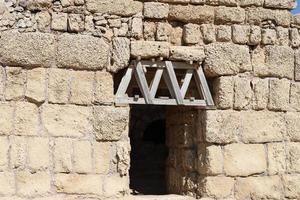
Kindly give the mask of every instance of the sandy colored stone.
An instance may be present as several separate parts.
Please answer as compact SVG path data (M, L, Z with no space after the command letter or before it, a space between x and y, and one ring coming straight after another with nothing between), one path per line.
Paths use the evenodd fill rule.
M227 109L232 108L233 104L234 92L234 85L233 78L230 76L221 76L214 81L214 97L214 102L218 108L223 109Z
M77 106L73 105L54 105L48 104L43 106L42 117L42 122L46 130L50 135L55 136L71 136L80 137L91 133L92 129L91 117L92 111L90 107Z
M38 133L39 124L38 113L38 107L34 104L23 102L18 102L17 104L16 102L15 121L15 134L18 135L27 135L25 136L32 135L37 135Z
M129 181L128 177L121 177L118 175L113 175L105 178L104 185L104 195L108 197L117 196L124 196L121 194L128 192L129 190Z
M284 175L283 178L283 183L285 190L284 188L285 193L285 197L290 198L296 199L300 197L300 175L298 174L292 174L290 175Z
M283 143L271 143L267 145L268 151L268 173L271 175L279 174L283 174L285 172L286 168L286 159L285 144Z
M250 26L246 25L233 25L232 28L232 32L233 36L232 38L234 43L241 44L247 44L249 40L250 34Z
M7 137L0 137L0 171L5 171L8 167L8 155L7 157L8 153L9 147L9 142Z
M74 144L74 171L78 173L88 173L92 171L92 152L91 143L88 141L75 141Z
M172 46L170 49L170 59L174 60L187 61L195 61L202 62L205 58L204 48L202 47L190 47L176 46Z
M43 32L49 30L49 28L51 24L51 16L48 11L41 11L43 12L38 12L35 17L35 18L37 22L37 26L39 30Z
M72 153L73 149L72 144L72 140L67 138L59 138L55 140L54 147L54 171L57 172L67 172L65 173L71 172L72 168Z
M28 138L28 165L31 169L35 171L38 170L44 170L48 168L49 166L49 161L50 157L49 152L49 139L47 138L31 137L33 138Z
M300 46L300 34L298 29L296 28L294 28L290 30L290 35L291 43L292 47L297 48Z
M48 96L49 102L54 103L67 103L69 98L70 88L70 71L64 69L60 69L54 68L49 70L49 74L48 91Z
M156 2L145 2L144 5L144 15L146 18L163 19L168 17L169 9L169 4L160 3Z
M291 141L295 142L299 142L300 140L300 114L295 112L289 112L285 115L287 130L287 138Z
M250 29L249 44L250 45L256 45L260 44L262 38L261 33L261 28L258 26L256 26L252 25Z
M140 17L136 17L132 19L131 29L131 33L132 37L133 37L137 39L141 39L143 36L143 19Z
M117 172L122 176L127 176L129 171L130 163L130 157L131 147L129 142L125 141L120 141L115 144L116 152L116 157L118 158L117 165ZM190 158L195 160L195 157L192 158Z
M262 29L262 44L267 45L274 45L277 41L277 33L275 29Z
M97 175L93 175L65 174L57 174L54 179L55 179L54 184L55 188L58 193L65 193L70 194L74 193L79 194L89 194L102 195L103 193L102 186L103 188L103 179L101 176Z
M288 46L290 43L290 33L288 28L278 27L276 27L277 35L277 43L280 45L284 45Z
M239 0L241 6L246 6L244 7L251 6L262 6L264 2L264 0Z
M26 138L13 136L14 137L10 137L10 142L11 146L10 153L10 167L14 169L22 169L24 168L26 163L27 145Z
M160 23L157 23L156 40L159 41L169 41L170 39L171 34L172 30L172 26L168 23L163 23L159 22Z
M8 67L10 68L6 68L6 80L5 85L6 87L5 92L5 96L6 100L18 100L24 97L24 92L26 76L26 72L19 67Z
M297 1L295 0L265 0L265 7L273 8L277 9L275 8L284 9L292 9L296 7L297 3Z
M0 99L3 99L4 98L4 94L5 80L5 70L1 65L0 67Z
M265 172L267 168L267 164L264 146L261 144L230 144L224 147L224 166L225 174L231 176L248 176L254 174L259 174Z
M257 110L261 110L266 108L268 103L269 97L269 80L267 79L254 79L250 82L253 86L253 98L252 105L253 109Z
M36 69L28 70L27 73L27 84L26 88L25 97L28 98L33 101L38 102L42 102L45 100L46 90L46 70L43 68L34 68Z
M183 33L183 29L179 26L177 27L173 27L173 31L172 29L170 37L170 42L171 44L176 46L181 45L182 45L183 41L182 42Z
M13 128L13 113L14 109L12 105L8 103L2 103L1 101L0 106L0 111L1 115L0 120L0 135L8 135L12 134Z
M209 6L204 6L184 5L170 5L169 18L173 20L176 20L189 23L195 23L199 24L206 23L210 23L214 21L214 8Z
M80 14L69 14L68 17L68 31L70 32L74 32L76 33L84 31L84 15Z
M110 165L112 152L111 147L111 143L96 142L95 144L94 142L94 151L95 165L95 169L96 173L103 174L108 174L110 169Z
M200 189L202 195L214 198L224 198L229 196L233 193L234 185L234 179L229 177L207 177L202 180L203 188L199 188L199 191Z
M297 111L300 111L300 83L296 83L298 82L294 83L291 83L290 96L290 101L291 107Z
M0 195L13 195L15 192L16 191L15 186L15 182L14 173L10 172L0 172L0 186L1 184L0 191Z
M196 44L200 42L201 40L201 33L200 26L196 24L189 23L189 24L184 25L183 30L183 39L186 44Z
M235 7L228 7L220 6L216 8L215 15L215 20L217 24L221 24L223 25L228 24L243 23L245 20L246 15L245 14L245 10L241 8Z
M13 65L29 66L34 67L40 66L44 67L48 67L52 65L55 57L55 36L51 34L45 33L21 33L8 31L1 33L0 44L1 47L0 52L0 56L1 62L6 64Z
M147 41L153 41L155 40L156 28L156 23L154 22L145 21L143 24L144 27L143 31L144 35L144 39Z
M67 13L59 13L53 12L52 14L51 29L59 31L67 31L67 25L68 17Z
M281 192L283 188L282 187L281 180L279 176L264 176L262 177L253 177L241 178L237 178L235 189L235 196L237 200L242 200L250 198L257 199L268 199L281 200L282 198L282 194Z
M82 105L91 104L91 103L93 99L94 77L94 72L82 71L72 71L71 74L71 88L70 103Z
M270 90L269 97L270 98L269 101L268 108L271 110L284 111L288 109L289 105L290 84L290 81L286 79L270 79L270 87L269 85Z
M86 3L87 8L89 12L96 13L104 13L116 15L127 16L135 15L143 10L143 6L142 2L138 2L133 0L105 0L101 1L95 0L87 0Z
M202 24L201 27L201 31L203 39L204 42L207 43L212 43L216 41L216 35L215 26L212 24Z
M128 118L129 114L128 112L128 108L125 107L121 108L123 107L118 108L109 106L98 106L94 108L94 128L96 139L100 141L120 140L125 133L127 135Z
M112 104L112 103L114 100L114 83L112 74L108 72L104 71L97 71L96 74L96 86L95 91L94 102L96 102L102 104Z
M128 38L122 37L117 37L112 40L113 44L112 55L112 60L113 64L107 68L110 70L108 71L117 72L122 69L128 67L129 62L130 58L130 41Z
M234 98L234 108L238 110L246 110L250 108L251 106L251 104L253 93L251 86L251 80L248 78L239 77L235 77L234 80L234 93L235 91Z
M226 42L231 41L232 34L232 30L231 26L221 25L219 26L217 26L216 31L216 40L219 42Z
M25 196L34 196L46 194L50 191L51 187L50 182L51 184L51 178L49 173L45 172L39 172L33 173L33 174L27 171L21 171L16 173L16 182L18 190L17 194Z
M135 57L135 58L139 57L143 58L160 57L168 58L169 56L169 43L165 42L147 41L132 41L131 44L131 56Z
M58 41L57 61L59 67L63 67L79 69L102 69L108 65L109 47L107 43L103 39L90 36L82 35L76 35L64 34L59 36Z
M205 68L204 68L208 75L212 76L237 74L237 73L246 71L250 71L252 67L251 66L249 50L247 46L243 46L234 44L224 43L214 43L206 46L205 51L207 57L205 61Z
M27 8L32 11L40 10L44 10L50 8L52 5L52 1L50 0L29 0L27 3Z
M218 175L223 173L223 155L222 151L221 146L213 145L208 146L200 145L198 148L198 150L197 155L198 153L197 168L198 172L203 175Z
M295 60L296 58L295 63L295 80L299 81L300 79L300 50L296 50L295 53Z
M299 167L300 165L300 147L299 143L295 143L291 142L292 143L287 143L286 149L287 153L287 168L288 172L293 173L299 173L300 171Z

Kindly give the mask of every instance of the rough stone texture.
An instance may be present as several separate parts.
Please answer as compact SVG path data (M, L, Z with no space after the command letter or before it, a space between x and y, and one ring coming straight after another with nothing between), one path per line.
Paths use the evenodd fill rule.
M215 198L223 198L227 197L231 195L234 187L234 180L233 178L225 177L206 177L203 181L203 188L198 188L203 192L201 192L203 195Z
M227 109L232 108L233 104L234 92L234 85L233 78L231 77L226 76L222 76L215 80L214 85L214 89L215 97L214 101L218 108L223 109Z
M95 169L96 173L103 174L108 174L110 168L111 156L111 144L109 143L100 143L96 142L94 145L94 151L95 165Z
M130 58L130 40L126 38L120 37L116 38L114 38L113 41L112 60L113 62L112 66L109 67L109 70L113 72L118 72L119 70L124 68L128 66Z
M26 88L25 97L33 101L38 102L42 102L45 100L46 90L46 70L42 68L35 68L37 69L29 70L27 73L27 83Z
M264 146L260 144L254 144L250 145L242 144L231 144L224 147L224 170L226 175L233 176L248 176L254 174L259 174L265 172L267 168L267 164Z
M196 24L188 23L190 24L186 24L183 29L183 39L186 44L196 44L200 42L201 38L200 26Z
M290 141L299 142L300 140L300 123L299 125L300 115L297 113L290 112L286 114L285 117L287 125L287 137Z
M205 174L213 175L217 175L222 174L223 170L223 163L222 165L223 157L223 153L221 147L222 146L218 146L212 145L210 146L204 147L206 146L200 146L198 149L198 158L197 169L200 174L207 175Z
M0 111L1 115L0 122L0 135L8 135L12 134L13 128L13 113L14 109L12 105L8 103L2 103L1 101L0 106Z
M268 164L269 162L268 169L268 173L271 175L279 174L283 174L286 170L286 155L285 147L284 143L274 143L272 144L268 144Z
M40 170L44 170L48 168L50 159L49 152L49 140L46 138L41 138L35 137L33 138L29 138L28 141L28 164L33 171Z
M52 65L55 57L55 39L54 35L41 33L22 33L8 31L8 32L1 32L0 45L1 47L0 52L0 56L1 62L9 65L38 66L48 67Z
M69 93L70 89L69 85L70 79L69 77L70 75L69 71L58 69L52 68L54 69L50 69L49 73L48 92L48 96L49 102L54 103L65 103L68 101L69 97Z
M245 110L249 108L250 108L251 104L252 96L251 80L246 78L238 77L237 76L234 80L234 89L235 93L234 98L234 108L238 110Z
M72 141L71 139L63 138L59 138L55 140L54 145L54 168L55 172L63 172L67 173L71 172L72 168Z
M109 141L118 140L126 134L128 123L128 109L126 108L116 108L112 107L96 106L94 110L94 126L95 136L97 140L102 141Z
M6 70L6 82L5 97L8 100L16 100L20 99L24 97L25 81L25 71L18 67L11 67L7 69Z
M63 34L63 35L59 36L58 40L58 44L57 61L59 66L62 67L81 69L101 69L107 66L108 62L109 47L107 43L102 39L92 37L88 36L84 36Z
M299 173L300 170L298 166L300 165L300 145L297 143L288 143L286 148L287 148L287 167L288 172L293 173Z
M34 104L28 103L24 103L20 102L16 104L15 117L15 134L18 135L28 135L26 136L33 135L37 135L38 133L38 109L36 105Z
M156 57L161 57L168 58L169 56L169 43L165 42L161 42L143 41L132 41L131 44L131 56L135 57L135 58L139 57L147 59L147 58Z
M205 50L207 52L205 52L207 57L205 61L205 70L208 74L209 75L213 76L222 75L227 75L236 74L240 72L251 70L250 56L248 47L247 46L243 46L232 44L215 43L207 46Z
M24 137L11 137L10 140L11 147L10 152L10 166L14 169L24 169L26 161L26 153L27 145L26 141Z
M144 3L144 15L146 18L163 19L168 17L169 11L169 5L167 4L152 2L148 2Z
M176 46L172 46L170 49L170 59L175 60L181 60L179 61L186 60L202 62L205 58L204 48L200 47L188 47Z
M300 83L291 83L290 88L290 100L291 108L295 109L296 111L300 111Z
M245 16L245 10L240 8L235 8L220 6L221 7L217 7L215 13L215 19L217 24L224 24L241 23L245 21L246 14Z
M267 7L274 8L291 9L295 8L297 4L296 0L265 0L265 6Z
M0 184L1 182L0 193L2 195L13 195L15 192L15 182L14 175L13 173L5 172L0 172Z
M42 122L44 126L47 133L53 136L75 136L79 137L91 133L92 129L92 121L91 123L92 118L91 114L92 112L91 108L87 107L78 106L72 105L63 105L65 106L47 104L43 107L42 116Z
M270 96L268 107L271 110L275 110L284 111L288 109L289 103L290 84L290 81L289 81L285 79L271 79L270 82L270 91L269 98Z
M74 142L74 171L78 172L79 173L88 173L92 171L92 150L91 143L88 141L77 141L79 142Z
M286 175L283 177L285 193L285 197L290 198L294 198L296 199L300 197L300 176L297 174L293 174L291 175Z
M94 102L102 104L111 104L114 100L114 96L113 77L110 73L103 71L100 71L96 72L96 84L95 93Z
M52 3L51 0L29 0L27 3L27 8L30 10L43 10L48 8L51 7Z
M60 31L66 31L67 29L67 25L68 17L67 13L54 13L56 12L52 13L52 18L51 27L53 30Z
M7 156L9 148L9 143L8 138L4 137L0 137L0 171L3 171L7 169L8 167L8 160Z
M299 81L300 79L300 50L297 50L295 53L295 60L296 58L295 65L295 80Z

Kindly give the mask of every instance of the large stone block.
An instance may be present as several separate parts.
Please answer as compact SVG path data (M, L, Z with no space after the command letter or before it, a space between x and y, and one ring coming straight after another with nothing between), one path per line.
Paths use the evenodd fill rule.
M71 72L65 69L61 69L53 68L49 70L48 92L48 96L49 102L54 103L67 103L69 99L70 89L70 74Z
M239 77L235 77L234 80L234 93L235 91L234 98L234 108L238 110L246 110L250 108L251 108L252 99L253 93L251 85L251 79L249 78Z
M132 41L131 44L131 56L135 57L135 58L139 57L143 58L160 57L168 58L169 56L169 45L171 45L167 42L163 42L147 41Z
M233 176L247 176L255 174L259 174L265 172L267 169L267 163L264 146L261 144L230 144L224 147L224 170L226 175Z
M172 46L170 49L170 59L174 60L187 61L195 61L202 62L205 58L204 48L202 47L192 47L176 46Z
M25 97L28 98L33 101L38 102L42 102L45 100L46 90L46 70L43 68L38 68L30 70L27 73L27 84L26 88Z
M169 11L169 5L167 4L155 2L145 2L144 5L144 15L146 18L163 19L168 17Z
M183 39L186 44L196 44L200 42L202 38L201 37L201 33L200 26L196 24L189 23L185 25L184 24L183 31Z
M278 9L276 8L283 9L292 9L296 7L297 3L297 1L295 0L265 0L265 7L272 8Z
M28 164L31 169L35 171L40 170L44 170L48 168L49 166L49 161L50 157L49 152L49 140L48 138L30 137L32 138L28 138Z
M74 144L74 171L78 173L88 173L92 171L92 150L91 143L88 141L75 141Z
M269 95L269 99L268 108L271 110L280 111L284 111L288 110L289 106L290 90L290 81L286 79L272 79L271 78L269 87L270 89Z
M221 146L212 145L210 146L199 145L197 153L198 158L197 163L197 169L200 174L205 175L218 175L223 173L223 154Z
M244 7L245 5L245 7L254 6L262 6L264 2L264 0L239 0L240 4L240 6Z
M283 199L282 197L282 193L281 191L283 190L280 177L278 176L264 176L262 177L253 177L241 178L237 178L235 189L235 196L237 200L252 199L268 199L279 200Z
M292 174L288 175L284 175L283 177L284 189L285 193L285 197L289 198L290 199L295 199L300 198L300 175L298 174Z
M112 66L109 66L108 69L113 72L117 72L121 69L128 67L130 58L130 41L128 38L122 37L117 37L112 40Z
M90 36L64 34L58 37L58 45L57 60L59 67L66 67L78 69L101 69L108 66L108 62L109 50L109 46L102 38L98 38Z
M9 142L7 137L0 137L0 171L5 171L8 167L8 158Z
M251 82L251 83L253 87L253 98L252 105L253 109L258 110L262 110L266 108L269 100L269 80L267 79L253 79Z
M15 134L18 135L36 135L38 134L39 124L38 107L34 104L23 102L19 102L16 104L15 119Z
M5 92L5 96L6 100L18 100L23 98L24 96L25 87L26 77L26 72L19 67L8 67L10 68L6 68L6 73Z
M27 3L27 8L32 11L40 10L44 10L50 8L52 5L52 1L50 0L29 0Z
M117 108L109 106L96 106L94 109L94 132L97 140L103 141L120 140L123 136L128 134L128 129L127 131L129 119L129 112L128 108L124 107L125 108Z
M129 181L128 177L124 176L122 178L119 174L105 177L104 186L104 195L107 197L119 196L123 196L123 194L128 192L129 190Z
M207 57L205 61L205 70L208 75L212 76L225 75L229 75L236 74L240 72L249 71L252 69L250 58L249 48L247 46L243 46L234 44L226 43L214 43L206 46L205 52Z
M54 179L54 185L58 193L62 193L73 194L73 193L80 194L89 194L102 195L103 193L102 186L103 188L103 179L104 178L99 175L87 175L81 174L83 175L75 174L57 174Z
M52 65L55 58L55 36L50 34L44 33L22 33L8 31L8 32L1 32L0 45L1 47L0 52L0 56L1 62L10 65L17 65L35 67L39 66L48 67Z
M227 7L221 6L216 8L215 17L216 18L215 20L217 24L222 24L222 25L226 24L243 23L245 20L246 15L245 14L245 10L241 8L235 7Z
M221 109L227 109L232 108L233 104L234 92L234 82L232 77L230 76L221 76L215 80L213 86L214 84L213 90L214 88L214 101L217 107Z
M72 144L72 140L68 138L59 138L55 140L54 145L54 171L57 172L63 172L68 173L72 171L72 151L73 147Z
M300 171L300 167L299 169L300 163L300 147L299 143L287 143L287 148L286 146L287 154L287 169L289 173L299 173Z
M50 192L51 188L51 178L49 173L45 172L39 172L33 173L33 174L28 171L20 171L16 173L16 183L18 190L17 192L19 195L33 197L33 196L44 195Z
M112 104L114 101L114 86L113 75L108 72L104 71L97 71L96 74L96 82L95 91L94 102L102 104Z
M129 16L134 15L143 11L143 3L141 2L136 1L132 0L104 0L100 1L96 0L86 0L86 4L88 11L95 13L105 13L109 14L125 16Z
M90 107L86 107L71 105L54 105L48 104L50 105L44 105L42 113L42 122L45 128L48 133L53 136L69 136L80 137L88 134L92 132L92 125L91 121L92 117L92 110Z
M0 195L12 195L14 194L16 190L15 185L15 180L14 173L10 172L0 172L0 186L1 184L0 191ZM8 200L10 198L6 199Z
M271 143L267 145L268 153L268 173L271 175L279 174L283 174L286 170L286 157L285 144L283 143Z
M108 174L110 169L110 164L112 160L111 156L112 154L112 152L111 143L96 142L95 144L94 142L94 150L95 168L95 172L101 174Z
M291 83L290 96L290 102L291 108L295 109L296 111L300 111L300 83L296 82L297 83Z
M205 23L212 23L214 20L214 7L206 6L183 5L170 5L169 18L171 19L189 23L196 23L200 24Z
M10 153L10 167L16 169L24 169L25 167L27 156L27 143L25 138L23 137L17 137L13 136L15 137L10 137L10 142L11 146Z
M201 184L201 188L198 189L203 196L207 196L213 198L217 198L217 199L221 198L225 198L231 195L233 195L232 194L234 187L234 179L229 177L207 177L202 180L201 181L200 186Z
M300 114L297 112L289 112L285 115L287 130L287 139L294 142L300 142Z
M12 105L8 103L0 103L0 111L1 115L0 122L0 135L8 135L12 134L13 128L13 113L14 109Z
M300 50L297 50L295 53L295 60L296 58L295 63L295 80L300 81Z

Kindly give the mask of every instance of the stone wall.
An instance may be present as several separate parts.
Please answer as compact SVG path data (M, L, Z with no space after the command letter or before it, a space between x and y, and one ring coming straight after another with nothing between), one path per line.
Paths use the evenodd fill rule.
M0 199L39 199L98 199L120 197L129 193L128 173L130 145L128 135L129 107L114 107L114 89L113 75L121 69L128 67L129 61L138 58L144 59L161 58L168 60L200 62L209 78L217 110L201 111L189 108L170 108L167 115L169 146L172 153L168 161L170 191L197 197L244 199L300 199L300 192L300 81L300 16L292 16L289 10L296 6L295 0L165 0L151 1L117 0L0 0Z

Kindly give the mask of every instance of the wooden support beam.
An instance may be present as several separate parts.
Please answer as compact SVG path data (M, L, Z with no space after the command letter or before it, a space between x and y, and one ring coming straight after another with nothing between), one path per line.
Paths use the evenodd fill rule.
M157 72L156 70L154 78L151 84L150 94L152 98L155 98L156 93L161 80L162 75L164 70L162 69L157 69Z
M200 66L196 71L195 78L198 89L199 90L202 92L203 96L206 101L208 106L214 106L214 102L210 92L210 90L205 77L202 67Z
M145 100L147 104L153 104L152 97L151 97L148 85L143 68L143 67L141 63L142 62L138 62L136 67L134 75L135 73L136 80L142 93Z
M181 88L181 94L184 99L186 94L186 93L190 84L193 74L193 71L195 70L189 69L188 69L185 75L185 76L182 87Z
M121 81L118 89L116 95L116 97L124 97L127 89L132 78L133 72L134 71L132 66L129 66L129 67L126 72Z

